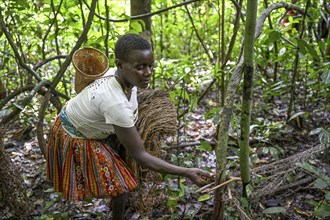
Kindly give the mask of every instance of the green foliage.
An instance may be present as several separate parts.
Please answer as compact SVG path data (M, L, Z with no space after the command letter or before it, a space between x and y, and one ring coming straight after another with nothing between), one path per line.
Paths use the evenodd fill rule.
M201 141L201 145L196 148L197 150L211 152L212 150L212 146L208 143L204 141Z
M302 36L294 26L301 23L302 19L287 18L291 24L284 28L276 23L282 18L283 10L273 11L270 16L273 26L272 30L265 22L262 33L255 43L255 52L256 74L254 84L257 100L263 104L262 108L256 109L252 119L251 135L257 142L257 149L275 159L284 155L284 147L271 143L270 138L277 133L286 129L285 122L272 120L268 114L279 100L286 107L291 89L296 85L300 90L294 94L298 101L289 122L302 116L305 120L320 112L329 112L330 62L324 56L326 41L316 39L313 33L316 22L320 17L320 1L308 10L311 16L307 18L305 32ZM152 16L152 40L156 62L154 68L153 87L167 89L180 113L187 109L193 111L197 106L197 100L211 80L224 78L226 84L239 57L244 28L240 27L228 64L224 69L220 69L221 61L220 5L218 0L197 1L184 7L180 7ZM80 5L78 0L59 0L8 0L0 2L0 10L9 33L23 61L33 68L42 60L59 55L69 54L83 30L89 11L85 4ZM96 15L93 20L93 24L83 45L97 48L103 51L109 50L110 67L114 65L113 47L117 37L127 32L139 33L146 28L142 20L129 20L129 6L123 1L107 1L111 19L128 19L124 22L108 22ZM26 85L36 84L36 80L19 65L4 33L0 29L0 76L7 88L9 93ZM226 0L224 45L226 51L232 38L236 9L232 2ZM63 63L64 59L60 58L47 63L35 71L40 77L52 81ZM75 95L73 85L75 71L71 65L57 87L57 91L70 97ZM17 119L24 125L36 123L40 98L36 97ZM212 119L215 125L220 123L220 114L223 108L218 106L213 96L207 96L212 100L205 102L208 110L204 119ZM172 161L183 166L190 166L201 158L196 156L196 152L186 153L173 155ZM329 143L330 137L329 127L320 124L319 128L313 128L310 135L319 135L319 143ZM180 189L172 193L167 205L174 208L184 197L186 189L180 184ZM153 0L152 11L156 11L175 5L178 1ZM322 216L329 205L329 195L327 191L324 201L315 205L315 215ZM0 111L0 117L6 115L13 106L19 106L19 96ZM231 120L230 133L239 133L239 119L236 114ZM96 12L100 16L105 16L105 0L100 0ZM295 57L299 58L297 82L292 82ZM50 122L55 114L54 107L49 107L45 120ZM205 141L196 149L207 152L213 149ZM329 185L322 177L314 185L320 189ZM54 213L54 219L65 218L65 213ZM265 212L285 212L279 207ZM200 202L209 199L209 194L199 198ZM241 105L235 105L235 112L241 112ZM237 167L236 161L230 161L228 166ZM245 4L243 7L242 25L244 25ZM53 204L47 203L44 207L45 211ZM274 64L278 64L278 69L275 76ZM193 24L189 19L188 10L193 19ZM237 155L237 148L231 150ZM209 94L215 91L214 86ZM242 93L239 88L236 93ZM235 212L227 209L228 213ZM39 218L46 219L47 215ZM260 3L260 10L264 7ZM231 146L236 144L230 141Z
M320 143L325 144L329 144L330 142L330 131L328 129L322 128L317 128L313 130L312 130L309 135L313 135L317 134L319 135L319 139Z
M34 218L34 220L46 220L55 219L62 220L66 220L70 219L69 217L69 213L67 212L63 212L57 211L50 215L47 214L39 216Z
M272 214L281 213L285 213L286 211L287 210L283 207L269 207L271 208L267 208L263 210L263 214Z
M214 120L212 120L214 124L218 124L220 121L220 115L222 111L223 108L221 107L216 107L209 110L209 111L205 113L205 117L204 115L205 120L213 118L212 119Z
M313 186L317 189L318 189L324 194L322 199L321 200L317 200L313 199L309 200L308 203L314 206L314 215L317 217L322 218L326 218L330 217L330 177L328 174L321 170L317 167L309 163L298 163L297 165L307 172L312 174L316 176L318 178L314 181Z
M170 185L168 187L169 193L170 191L169 196L166 202L166 206L172 210L171 212L173 213L170 218L171 219L177 219L180 215L180 218L185 219L193 219L194 215L196 214L195 210L191 209L189 210L185 210L183 214L178 215L178 206L181 204L185 204L187 203L186 198L186 194L189 193L188 187L186 187L184 183L184 179L181 179L179 183L179 188L174 187Z
M257 141L257 147L263 149L261 150L264 155L270 155L272 158L277 159L284 155L285 151L283 148L278 145L275 144L275 145L271 143L270 138L284 128L285 126L283 122L274 122L267 119L261 118L256 118L256 120L250 127L251 134Z
M205 201L209 200L213 197L209 194L205 194L201 196L198 198L198 201L202 202Z

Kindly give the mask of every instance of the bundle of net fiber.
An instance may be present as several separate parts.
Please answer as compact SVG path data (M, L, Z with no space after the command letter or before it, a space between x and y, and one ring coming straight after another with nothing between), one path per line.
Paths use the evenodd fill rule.
M177 117L176 109L167 92L160 90L144 90L138 92L139 114L138 120L136 124L137 129L144 143L145 148L147 152L157 157L162 157L162 141L167 137L175 136L177 129L176 121ZM158 202L164 201L159 199L159 191L162 190L159 183L162 179L160 174L143 168L136 163L129 155L126 155L126 161L138 181L140 188L137 190L140 198L134 206L142 213L148 214Z
M138 110L138 119L136 123L136 126L144 144L146 151L155 156L160 157L162 154L162 141L167 137L175 135L177 127L176 122L177 114L174 105L169 96L168 93L162 90L152 90L143 90L138 92L138 101L139 105ZM138 166L136 162L128 154L126 157L126 162L128 163L136 177L141 177L141 172L142 168Z

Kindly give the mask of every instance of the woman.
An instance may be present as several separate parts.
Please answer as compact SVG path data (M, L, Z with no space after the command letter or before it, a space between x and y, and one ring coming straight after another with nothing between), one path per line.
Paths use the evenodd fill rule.
M205 185L209 180L212 174L197 168L186 168L173 165L155 157L146 152L141 139L134 124L137 118L137 88L148 88L154 62L150 43L143 38L134 34L126 34L119 39L115 46L116 68L110 69L104 76L85 88L75 97L68 101L67 105L56 118L48 139L47 156L47 177L53 181L55 191L61 191L65 200L82 200L89 197L103 198L112 196L113 219L123 219L127 193L135 189L137 185L131 173L120 155L126 150L139 164L154 171L187 177L199 186ZM121 145L115 145L114 136L120 141ZM124 146L124 149L117 146Z

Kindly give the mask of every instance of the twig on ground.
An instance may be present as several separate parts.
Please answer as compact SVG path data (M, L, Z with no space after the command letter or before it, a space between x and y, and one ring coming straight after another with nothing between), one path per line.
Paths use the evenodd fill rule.
M232 200L233 198L232 193L230 187L227 187L228 195L229 200Z
M208 184L202 187L197 190L196 189L196 193L198 193L210 187L215 184L215 180L214 182Z
M212 185L216 183L214 182L203 187L196 191L197 192L207 193L211 191L213 191L224 186L225 186L234 181L241 181L241 178L237 177L230 177L230 179L210 189L207 189Z

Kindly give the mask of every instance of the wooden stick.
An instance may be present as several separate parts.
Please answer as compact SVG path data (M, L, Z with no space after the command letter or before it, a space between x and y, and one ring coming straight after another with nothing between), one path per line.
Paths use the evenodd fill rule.
M203 191L201 192L206 193L222 187L234 181L241 181L241 178L237 177L230 177L230 179L210 189L206 189Z
M227 187L228 195L229 200L232 200L233 198L230 187Z
M215 184L215 180L214 182L212 182L202 187L197 190L196 189L196 193L198 193L210 187Z

